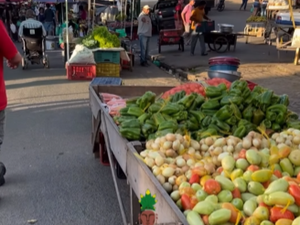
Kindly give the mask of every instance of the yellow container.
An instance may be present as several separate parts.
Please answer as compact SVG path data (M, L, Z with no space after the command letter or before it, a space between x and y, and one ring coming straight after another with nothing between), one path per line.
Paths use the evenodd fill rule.
M99 77L120 77L120 64L110 63L97 63L96 66L96 76Z

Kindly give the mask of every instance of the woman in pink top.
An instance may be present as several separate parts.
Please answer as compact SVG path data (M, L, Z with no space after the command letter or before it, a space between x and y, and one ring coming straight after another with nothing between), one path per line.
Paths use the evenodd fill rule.
M183 10L181 14L181 15L183 22L185 30L184 35L183 33L184 42L188 45L190 42L191 32L191 28L190 30L191 23L190 19L193 8L193 6L195 2L195 0L190 0L189 4L186 5Z

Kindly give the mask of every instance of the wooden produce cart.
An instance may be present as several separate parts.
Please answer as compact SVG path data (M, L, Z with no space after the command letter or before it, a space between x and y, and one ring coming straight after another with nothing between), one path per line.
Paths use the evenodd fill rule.
M246 39L245 43L248 44L250 39L250 37L256 37L258 38L265 37L266 27L266 22L248 22L247 21L246 26L244 29L244 33L246 37ZM267 41L269 40L265 39L265 43L269 42Z
M159 86L97 86L90 85L89 90L90 106L92 113L92 143L94 147L93 150L95 156L98 156L97 149L99 132L103 133L106 147L111 168L112 174L123 222L124 225L133 225L138 224L138 216L140 212L140 205L137 197L145 193L148 188L151 193L156 195L157 203L155 206L155 212L157 215L159 224L178 225L188 225L184 215L183 214L146 165L136 156L138 151L143 150L142 143L138 141L134 142L130 142L122 137L117 126L114 122L112 118L106 110L104 104L100 101L99 93L109 93L118 95L124 97L133 97L140 96L145 93L145 90L154 92L158 95L172 88L173 87ZM124 206L126 207L130 207L130 221L127 221L122 200L120 194L117 182L117 176L113 164L113 157L115 157L118 163L125 174L130 188L130 206Z

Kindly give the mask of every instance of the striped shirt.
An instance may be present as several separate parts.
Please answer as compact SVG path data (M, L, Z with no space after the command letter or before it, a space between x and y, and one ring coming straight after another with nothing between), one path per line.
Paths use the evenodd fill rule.
M24 21L20 24L19 31L19 36L22 37L23 35L23 29L24 27L27 28L35 29L41 27L42 27L43 31L43 35L46 36L46 34L47 34L45 29L42 23L41 22L34 19L28 19Z

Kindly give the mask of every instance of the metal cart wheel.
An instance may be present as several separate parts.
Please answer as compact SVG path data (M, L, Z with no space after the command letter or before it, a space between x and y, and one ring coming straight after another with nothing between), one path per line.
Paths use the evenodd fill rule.
M45 56L44 61L44 67L48 69L50 65L49 64L49 60L47 56Z
M224 36L220 36L215 39L213 44L215 49L217 50L215 51L219 53L223 53L227 51L228 51L229 47L229 40Z
M22 57L22 69L25 70L26 68L26 59L25 61L24 57Z
M208 46L211 51L217 51L218 53L218 50L222 48L222 44L219 45L219 46L214 46L214 43L208 43ZM216 49L215 47L216 47L218 48Z

